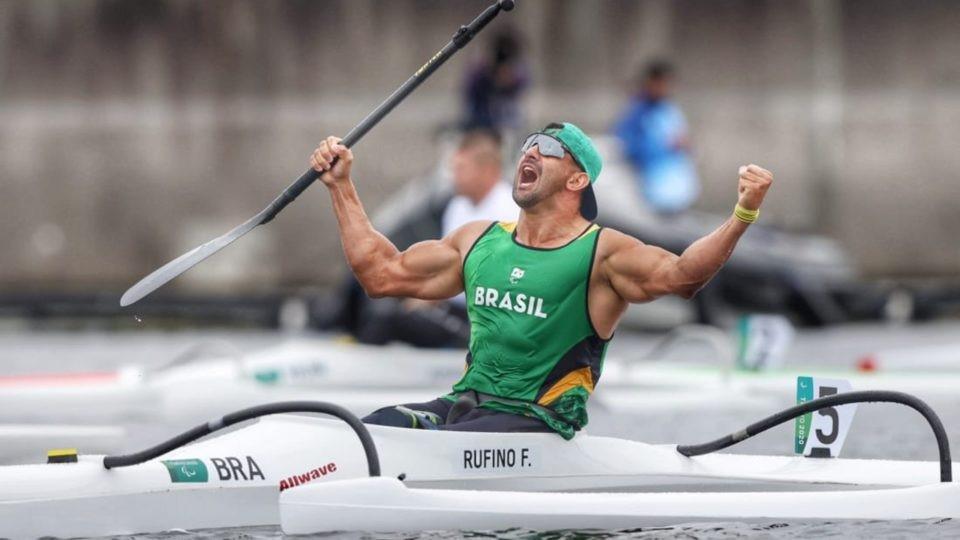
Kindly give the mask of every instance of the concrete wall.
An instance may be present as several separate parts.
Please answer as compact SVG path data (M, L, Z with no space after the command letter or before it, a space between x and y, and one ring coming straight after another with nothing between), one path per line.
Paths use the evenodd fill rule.
M119 290L175 255L244 221L305 169L309 152L324 134L343 134L447 40L455 28L485 7L486 1L405 0L243 1L9 0L0 6L0 290ZM960 181L960 2L911 0L696 1L520 0L518 9L493 24L510 24L525 36L534 83L525 105L530 126L567 118L597 132L607 129L619 111L636 65L652 55L669 55L682 70L678 98L688 113L705 190L700 207L725 212L734 203L736 166L752 160L775 170L778 181L763 215L766 222L836 236L871 275L952 275L959 271ZM181 289L264 291L286 286L327 284L344 268L325 190L314 188L269 226L258 230L179 281ZM437 156L432 137L436 127L457 119L459 77L482 47L482 40L450 62L358 146L356 173L363 199L374 209L406 180L430 169Z

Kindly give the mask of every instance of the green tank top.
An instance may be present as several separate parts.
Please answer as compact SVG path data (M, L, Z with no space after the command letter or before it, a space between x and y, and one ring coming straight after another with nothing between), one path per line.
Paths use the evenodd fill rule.
M455 393L471 390L522 402L486 401L481 407L539 418L566 438L572 438L575 431L587 424L586 402L599 378L608 341L600 338L591 323L587 309L589 280L601 228L593 223L579 236L564 246L549 249L526 247L515 239L515 223L494 222L477 240L465 258L463 273L468 315L471 323L471 335L465 375L452 387ZM556 413L552 415L541 407L548 407Z

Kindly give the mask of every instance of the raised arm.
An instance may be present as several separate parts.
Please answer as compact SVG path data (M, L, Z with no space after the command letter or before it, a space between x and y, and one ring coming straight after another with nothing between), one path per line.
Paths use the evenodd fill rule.
M679 256L657 247L646 245L636 239L614 231L609 236L607 254L601 265L604 277L616 293L624 300L631 302L646 302L665 295L673 294L688 298L694 296L717 272L731 255L737 242L749 225L748 221L754 218L773 179L772 173L753 164L739 168L739 209L717 229L693 243Z
M350 150L339 143L339 138L329 137L319 145L311 157L311 165L317 170L323 172L321 179L329 190L338 224L342 246L348 263L367 294L372 297L395 296L411 297L430 300L448 298L462 291L461 249L471 244L487 225L481 222L468 224L443 239L420 242L401 252L383 235L374 229L365 212L350 176L353 156ZM336 156L336 164L330 166Z

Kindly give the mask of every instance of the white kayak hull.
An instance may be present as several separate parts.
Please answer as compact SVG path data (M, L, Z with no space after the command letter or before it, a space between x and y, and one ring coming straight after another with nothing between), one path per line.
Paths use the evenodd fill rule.
M960 387L960 370L951 372L914 370L869 372L839 369L822 366L807 366L759 371L730 370L717 367L678 364L673 366L657 362L627 365L617 365L616 382L607 386L619 392L628 389L656 388L665 391L672 389L683 391L724 392L727 396L753 400L757 404L766 403L768 407L773 399L779 403L792 399L798 376L814 376L847 380L855 390L890 390L908 393L929 401L947 400L955 403L959 395L956 390ZM598 393L604 388L601 383Z
M412 489L395 478L379 477L340 481L306 486L282 493L280 499L281 527L285 534L309 534L335 531L416 532L435 530L497 530L520 528L537 530L594 529L609 530L664 526L700 521L763 521L789 519L812 520L903 520L960 517L960 484L952 483L877 490L807 492L609 493L529 493L458 490Z
M147 421L175 427L190 425L197 416L211 416L263 402L309 398L333 401L361 415L390 404L425 401L447 392L464 371L464 350L428 350L393 345L384 347L339 343L319 338L300 338L233 359L201 357L195 362L178 363L155 371L133 366L115 372L90 374L54 374L0 377L0 423L46 422L58 423L79 421L98 424L125 421ZM733 371L723 366L702 366L664 362L627 362L612 356L607 361L594 401L611 411L655 414L665 410L698 410L704 407L741 411L766 410L792 400L797 374L848 379L858 391L878 388L908 392L927 400L956 399L960 372L904 370L869 373L811 367L798 371L786 369L762 372Z
M361 415L390 403L389 399L415 397L414 401L424 401L446 393L463 372L463 352L423 350L400 346L378 347L337 343L321 339L298 339L233 359L201 357L195 361L153 370L129 365L114 372L17 375L0 377L0 422L19 422L30 421L63 422L79 420L89 423L146 420L165 423L189 422L200 416L210 416L265 402L309 398L335 401Z
M197 418L212 417L263 403L296 400L320 400L337 403L360 417L388 405L429 401L448 392L463 372L464 350L425 350L402 346L373 346L337 343L327 339L297 339L234 359L201 356L194 362L176 362L165 368L150 370L130 365L114 372L21 375L0 377L0 423L82 423L86 424L143 423L173 432L193 426ZM640 414L700 410L706 407L749 411L770 409L777 404L767 396L758 397L747 393L732 393L721 385L709 388L698 385L621 384L623 370L614 359L608 359L607 375L590 405L613 413L632 412ZM86 446L80 442L72 444L86 451L117 451L120 447ZM43 446L51 446L65 437L55 436ZM0 453L0 463L12 462Z
M308 417L287 415L265 419L255 424L181 448L158 459L134 466L105 471L100 457L81 457L80 463L0 467L0 537L97 536L193 529L279 524L278 495L322 483L366 477L367 466L357 438L344 423ZM674 447L582 434L568 442L553 434L504 434L428 431L370 426L380 454L384 478L403 476L409 488L512 491L559 491L726 492L735 501L739 495L731 492L810 491L901 488L936 483L939 476L938 463L833 459L813 460L795 457L715 455L687 458L676 452Z

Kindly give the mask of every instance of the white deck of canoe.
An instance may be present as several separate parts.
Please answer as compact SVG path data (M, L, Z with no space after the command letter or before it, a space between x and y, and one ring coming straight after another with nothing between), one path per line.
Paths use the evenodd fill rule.
M286 415L265 419L253 425L176 450L161 459L198 459L204 462L211 478L205 483L173 483L165 466L157 461L122 469L104 470L99 457L89 456L74 464L0 467L0 522L18 527L3 531L5 536L44 535L103 535L180 528L189 529L279 524L278 489L281 480L335 462L337 471L317 479L317 483L365 477L366 466L359 443L347 426L332 420ZM671 447L582 434L569 442L550 434L495 434L440 432L376 427L371 428L380 451L384 478L406 474L406 485L416 488L485 489L508 491L721 491L808 491L885 488L937 483L939 469L935 463L868 460L815 459L719 454L686 459ZM264 475L263 479L220 478L212 459L234 457L245 463L250 456ZM512 466L466 466L465 451L499 450L513 450L515 458ZM527 463L520 464L520 453L527 455Z

